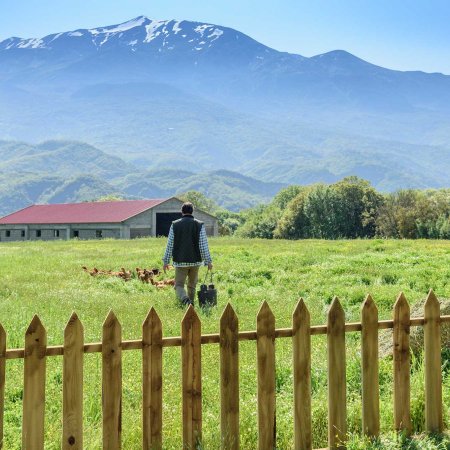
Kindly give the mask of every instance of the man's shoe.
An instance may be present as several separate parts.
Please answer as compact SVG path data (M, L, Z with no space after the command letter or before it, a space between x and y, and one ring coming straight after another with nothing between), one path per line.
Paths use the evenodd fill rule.
M187 296L183 298L180 301L182 306L186 306L193 305L193 301L188 297Z

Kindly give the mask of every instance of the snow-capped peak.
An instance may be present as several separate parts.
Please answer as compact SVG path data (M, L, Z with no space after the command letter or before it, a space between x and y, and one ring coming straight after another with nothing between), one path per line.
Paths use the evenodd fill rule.
M122 24L105 27L96 28L88 30L92 35L105 34L111 34L123 32L127 31L133 28L142 26L144 23L149 21L149 19L143 16L141 16L123 23Z
M180 45L184 48L197 51L210 48L214 42L224 34L225 29L211 24L203 24L196 22L169 20L153 20L145 16L140 16L120 24L88 29L80 29L54 34L41 38L34 38L26 39L16 38L3 41L0 46L0 50L19 49L45 49L49 50L64 45L66 41L76 39L83 43L83 49L90 45L97 50L114 45L118 45L130 48L135 52L138 46L147 45L151 43L153 47L157 46L160 52L164 50L172 50Z

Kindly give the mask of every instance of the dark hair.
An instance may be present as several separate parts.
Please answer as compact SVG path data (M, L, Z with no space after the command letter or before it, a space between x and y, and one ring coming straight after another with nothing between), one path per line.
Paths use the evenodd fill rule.
M192 203L190 202L185 202L182 206L181 210L183 214L192 214L194 209L194 207Z

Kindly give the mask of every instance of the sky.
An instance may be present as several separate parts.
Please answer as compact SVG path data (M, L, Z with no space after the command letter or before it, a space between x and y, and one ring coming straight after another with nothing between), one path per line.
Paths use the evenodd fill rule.
M53 33L81 28L89 28L120 23L140 15L145 15L152 19L173 19L206 22L235 28L262 43L278 50L310 56L338 49L345 50L369 62L392 69L450 73L450 0L186 0L4 0L0 0L0 41L12 36L25 37L40 37Z

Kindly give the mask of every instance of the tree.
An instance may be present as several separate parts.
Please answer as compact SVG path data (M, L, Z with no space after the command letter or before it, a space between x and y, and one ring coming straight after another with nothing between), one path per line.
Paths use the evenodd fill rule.
M372 187L368 181L361 179L355 176L349 176L331 186L336 191L338 202L336 214L338 216L339 228L338 232L340 236L348 238L367 237L373 237L376 231L375 222L378 208L383 204L383 196Z
M272 205L264 206L266 205L261 205L251 209L243 213L243 217L245 221L243 225L237 230L236 235L240 237L253 238L261 238L272 239L279 219L281 215L280 209Z
M207 197L203 193L193 190L183 193L176 196L181 200L185 202L191 202L195 208L202 210L211 214L214 214L219 208L215 201Z
M282 210L284 210L293 199L296 198L299 193L307 189L306 187L297 185L291 185L287 187L280 190L273 199L272 204Z
M222 236L226 236L233 235L238 228L245 222L241 214L229 211L225 209L220 209L214 213L218 219L219 223L219 234Z
M342 237L339 232L340 230L340 222L339 220L341 215L339 210L340 202L337 191L331 186L322 184L318 184L310 190L306 198L303 210L306 217L309 223L309 237L328 239L335 239Z
M304 211L305 201L308 194L306 189L299 192L295 198L289 202L278 223L274 233L274 238L289 239L300 239L309 237L309 221Z

